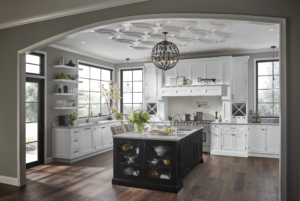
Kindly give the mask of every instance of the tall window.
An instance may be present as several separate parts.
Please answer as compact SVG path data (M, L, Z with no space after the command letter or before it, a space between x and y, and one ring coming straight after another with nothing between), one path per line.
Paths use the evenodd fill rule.
M26 54L26 73L33 74L37 74L42 75L44 74L43 70L44 60L44 56L45 55L36 53Z
M142 110L143 108L143 69L131 69L129 70L121 70L121 98L122 96L121 103L121 112L125 114L127 114L133 111L134 110Z
M78 66L84 70L79 71L79 81L83 81L83 83L79 83L79 91L84 95L78 97L78 105L83 108L78 108L78 117L83 118L90 116L90 117L94 117L99 116L100 112L103 117L108 114L107 104L106 106L104 99L102 99L100 91L99 84L104 84L108 89L109 85L109 81L112 80L112 70L103 68L96 66L91 65L82 63Z
M257 109L262 117L279 117L279 101L280 97L279 92L279 62L278 60L274 60L274 67L273 64L273 60L269 60L267 61L257 61L256 66L256 77L257 75L256 84L256 101Z

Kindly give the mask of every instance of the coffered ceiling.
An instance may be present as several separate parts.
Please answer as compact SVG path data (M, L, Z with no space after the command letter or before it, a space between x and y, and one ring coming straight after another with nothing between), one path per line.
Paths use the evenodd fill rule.
M210 53L221 53L243 51L261 51L271 49L270 47L274 45L278 47L279 43L279 26L270 24L259 24L235 21L231 21L200 19L158 19L154 20L145 20L131 21L107 25L80 33L74 37L66 39L51 46L71 51L94 57L115 63L121 63L125 62L125 58L129 58L133 61L150 60L151 52L156 43L164 40L164 36L163 32L168 32L167 39L177 45L180 51L181 56Z

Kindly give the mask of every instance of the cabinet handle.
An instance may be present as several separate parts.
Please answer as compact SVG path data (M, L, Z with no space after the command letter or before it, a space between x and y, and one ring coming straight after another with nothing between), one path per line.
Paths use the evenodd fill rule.
M103 130L105 127L102 127Z
M74 131L73 133L78 133L78 131Z
M262 130L264 130L263 128Z
M230 128L233 129L237 129L235 128Z
M72 142L78 142L78 139L77 139Z
M90 130L92 128L85 128L85 130Z
M77 150L72 153L78 153L78 150Z
M234 99L234 95L232 93L232 99Z

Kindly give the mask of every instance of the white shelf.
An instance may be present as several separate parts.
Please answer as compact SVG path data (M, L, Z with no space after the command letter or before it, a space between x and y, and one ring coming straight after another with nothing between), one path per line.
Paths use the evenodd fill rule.
M75 71L84 70L81 68L73 67L64 65L53 65L52 68L59 69L71 70Z
M83 81L70 80L66 79L52 79L53 82L60 82L73 83L83 83Z
M78 94L64 93L52 93L52 95L59 96L81 96L84 94Z
M52 109L59 110L66 110L71 109L84 108L82 107L52 107Z

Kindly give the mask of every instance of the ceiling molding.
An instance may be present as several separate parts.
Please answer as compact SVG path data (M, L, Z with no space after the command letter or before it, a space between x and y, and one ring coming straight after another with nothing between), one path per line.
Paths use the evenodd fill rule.
M9 22L0 24L0 29L10 28L11 27L23 25L36 22L63 17L92 11L110 8L124 5L137 3L147 1L149 0L111 0L104 2L100 3L82 7L79 8L69 9L57 12L47 14L28 18L23 19Z
M92 55L78 51L68 48L53 44L54 45L50 45L47 47L51 47L57 49L58 49L69 52L77 54L84 56L85 56L96 59L102 61L108 62L112 64L115 64L116 62L115 60L111 60L106 58L104 58L97 56Z

